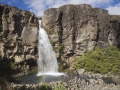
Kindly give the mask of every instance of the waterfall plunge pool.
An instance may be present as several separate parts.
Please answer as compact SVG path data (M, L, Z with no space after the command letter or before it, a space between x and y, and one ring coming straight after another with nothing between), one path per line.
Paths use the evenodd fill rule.
M56 80L58 80L62 77L66 77L66 74L61 72L58 72L58 65L55 53L49 39L46 31L42 28L41 27L41 20L39 20L39 31L38 46L38 57L37 61L38 67L38 71L37 75L34 74L28 75L24 77L23 77L20 79L21 83L37 83L41 82L45 81L43 82L48 82Z
M18 81L22 84L36 84L44 82L48 82L47 83L55 81L68 81L69 79L68 80L69 76L64 73L44 73L44 76L43 73L41 75L40 72L38 76L38 74L36 75L37 74L32 74L24 76L18 79ZM46 75L45 76L45 74L46 74Z

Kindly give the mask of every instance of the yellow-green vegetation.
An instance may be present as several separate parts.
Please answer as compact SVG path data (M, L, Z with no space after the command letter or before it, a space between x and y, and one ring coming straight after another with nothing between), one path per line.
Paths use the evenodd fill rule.
M118 21L118 16L116 15L110 15L110 20L113 21Z
M59 63L59 71L62 72L67 72L68 74L72 73L69 66L64 67L63 64L65 63L61 63L60 65Z
M99 28L98 26L98 32L102 31L101 30L100 26Z
M70 9L74 9L75 7L75 5L71 4L70 5Z
M29 74L32 74L37 73L38 69L37 66L36 68L32 69Z
M89 51L89 52L84 54L84 56L78 57L75 58L75 62L71 65L75 68L78 69L83 68L87 71L98 73L105 74L109 72L112 74L119 75L120 73L120 51L117 47L113 46L106 48L99 49L101 48L96 47L94 51Z
M54 30L51 29L54 27L50 26L49 25L48 29L43 27L46 31L47 29L47 34L49 35L53 35L53 33L56 34Z
M52 89L47 83L43 83L40 87L39 90L52 90Z
M59 51L63 50L63 46L64 45L60 44L58 46L58 51Z
M75 7L75 5L71 4L70 3L67 7L67 9L74 9ZM66 5L64 5L59 8L65 9L66 7Z
M63 70L63 71L68 73L66 74L72 74L72 71L70 69L70 67Z
M12 69L17 69L17 66L15 62L13 60L12 62L11 60L10 65Z
M36 66L37 66L37 63L32 59L30 59L26 61L26 63L29 67L30 71L29 70L29 74L32 74L37 73L38 69ZM23 65L22 64L22 66L23 66Z
M58 83L58 85L56 85L54 90L67 90L67 89L62 83Z
M25 22L28 23L29 21L29 19L31 15L29 12L25 12Z
M9 14L5 14L5 18L9 18Z
M59 70L60 72L63 71L63 67L61 63L59 66Z
M59 40L53 39L52 40L52 45L54 46L58 41Z
M37 23L35 25L39 30L39 24Z

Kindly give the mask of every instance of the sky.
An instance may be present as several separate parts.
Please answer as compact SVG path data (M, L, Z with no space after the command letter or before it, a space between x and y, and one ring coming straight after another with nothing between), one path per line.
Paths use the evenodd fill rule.
M7 4L11 6L15 6L23 10L28 10L33 12L38 16L42 16L45 10L47 10L49 8L56 8L66 4L73 4L77 5L82 4L90 4L94 9L95 7L104 9L108 10L109 14L118 15L120 15L120 0L0 0L0 4Z

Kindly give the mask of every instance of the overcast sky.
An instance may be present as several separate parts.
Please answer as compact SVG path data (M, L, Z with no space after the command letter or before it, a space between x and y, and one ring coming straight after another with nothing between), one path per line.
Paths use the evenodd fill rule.
M109 11L109 15L110 14L120 15L120 0L0 0L0 4L7 4L13 6L15 6L23 10L29 10L35 13L36 15L41 16L42 16L44 11L47 9L52 7L53 8L59 7L59 6L67 4L76 4L74 5L83 4L89 4L93 7L97 7L108 10Z

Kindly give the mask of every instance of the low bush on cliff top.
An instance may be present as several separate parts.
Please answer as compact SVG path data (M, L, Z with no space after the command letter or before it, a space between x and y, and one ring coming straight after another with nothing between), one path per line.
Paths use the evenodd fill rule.
M106 48L101 49L97 47L94 51L88 51L90 52L83 54L85 55L81 57L77 57L76 56L75 61L72 65L74 68L78 69L83 68L87 71L91 71L92 72L104 74L110 72L112 74L120 74L120 50L116 47L112 47L114 46Z

